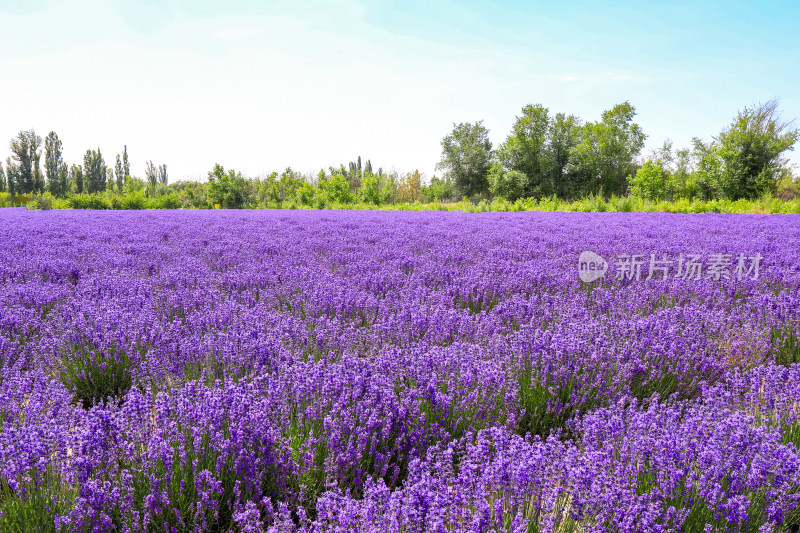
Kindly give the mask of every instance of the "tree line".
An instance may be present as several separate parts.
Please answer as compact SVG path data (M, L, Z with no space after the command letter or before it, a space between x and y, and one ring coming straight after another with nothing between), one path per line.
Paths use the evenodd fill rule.
M745 109L709 143L694 137L692 147L675 150L669 139L642 164L638 161L646 136L640 126L634 122L635 108L627 101L603 112L600 122L583 122L575 115L553 114L540 104L524 106L504 142L494 150L483 122L454 124L454 129L441 141L442 155L437 168L445 170L445 177L452 180L457 193L467 195L492 195L507 199L555 197L568 200L590 195L605 197L630 193L652 199L699 198L704 200L719 199L755 199L767 193L774 194L781 180L792 180L791 169L783 155L794 146L800 136L793 123L781 120L776 100Z
M6 192L12 195L32 195L48 193L55 197L63 198L75 194L94 194L108 192L123 194L127 189L136 190L138 185L152 195L156 193L158 184L165 186L169 182L165 163L156 167L150 160L146 167L146 181L131 176L127 144L121 154L116 154L116 162L113 168L107 165L100 149L88 149L85 153L82 164L67 165L63 158L63 143L55 132L51 131L44 140L32 129L20 131L10 142L11 155L6 160L5 170L0 161L0 192ZM41 166L42 148L44 149L44 170Z
M144 179L131 176L127 145L110 168L98 148L86 150L82 164L67 166L62 157L62 142L53 131L43 141L33 130L21 131L10 143L11 155L0 169L0 191L16 195L48 194L66 201L64 206L120 209L153 207L222 208L316 207L358 203L377 205L398 203L500 198L510 201L551 198L568 201L588 197L610 198L630 195L651 200L702 199L753 199L785 190L800 198L800 192L785 155L800 138L800 131L780 116L776 100L741 110L733 121L709 142L694 137L691 147L676 150L669 140L643 160L640 156L646 136L635 120L636 109L627 101L603 112L599 121L584 121L572 114L554 113L539 103L524 106L504 141L495 148L482 121L453 124L453 130L441 140L441 158L436 168L444 174L426 181L419 171L406 173L386 172L360 157L309 177L289 169L253 179L218 164L209 172L207 183L181 181L169 183L166 164L146 163ZM39 164L44 149L44 170Z

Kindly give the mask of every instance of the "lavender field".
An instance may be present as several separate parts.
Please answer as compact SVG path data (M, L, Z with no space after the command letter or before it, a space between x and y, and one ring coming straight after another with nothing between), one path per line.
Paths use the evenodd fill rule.
M453 213L310 211L35 212L3 208L0 223L0 531L489 532L616 532L799 531L800 515L800 216L633 213ZM589 250L610 261L607 275L590 284L579 280L578 256ZM644 258L639 275L624 262L638 253Z

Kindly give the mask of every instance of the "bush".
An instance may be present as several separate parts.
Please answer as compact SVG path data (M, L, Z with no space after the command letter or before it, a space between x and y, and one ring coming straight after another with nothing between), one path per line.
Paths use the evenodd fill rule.
M180 202L176 194L170 194L153 199L150 206L154 209L178 209L181 207Z
M69 198L68 202L70 207L74 209L83 209L104 210L112 208L111 202L107 199L96 194L79 194Z
M653 161L648 161L637 171L635 176L631 177L629 181L630 185L630 192L637 196L652 199L660 199L666 197L670 192L670 177L668 171L665 170L660 159Z
M213 170L208 173L209 184L208 187L208 194L213 204L219 204L222 208L229 209L242 208L247 202L249 194L249 182L240 174L231 169L226 173L223 167L216 163Z
M139 191L140 192L134 192L112 198L111 203L112 209L123 210L139 210L147 208L147 200L143 192Z
M344 204L351 203L354 199L350 189L350 184L345 176L338 174L333 175L320 180L319 185L320 191L324 197L326 203L340 203Z
M379 182L377 177L371 173L366 173L362 178L359 190L359 196L362 202L380 205L382 200Z
M514 201L523 197L529 185L528 176L520 171L512 170L505 172L499 169L493 168L493 172L490 173L491 187L492 193L500 196L510 201Z
M53 208L53 203L55 199L49 192L43 194L38 196L34 196L26 205L28 210L49 210Z

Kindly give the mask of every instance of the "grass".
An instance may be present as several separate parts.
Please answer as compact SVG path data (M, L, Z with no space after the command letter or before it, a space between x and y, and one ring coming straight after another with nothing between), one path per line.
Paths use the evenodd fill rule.
M781 328L771 328L770 335L776 364L785 366L800 363L800 338L794 327L790 326L786 326Z
M36 531L45 532L55 532L55 517L67 514L72 507L77 491L73 488L63 484L60 475L54 470L52 466L48 465L47 470L42 474L33 471L29 473L29 480L23 482L14 490L7 479L0 477L0 531L11 533L24 533Z

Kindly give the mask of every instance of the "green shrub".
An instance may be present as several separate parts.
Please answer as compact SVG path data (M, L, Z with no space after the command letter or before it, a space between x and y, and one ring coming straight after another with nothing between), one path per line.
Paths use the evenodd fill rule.
M119 207L115 207L115 209L131 210L139 210L147 208L147 199L142 191L137 191L125 195L119 198Z
M632 194L643 197L653 199L659 199L665 197L670 191L669 174L663 167L661 160L659 159L655 161L650 160L645 163L630 180L630 189Z
M180 202L176 194L169 194L153 199L150 206L154 209L178 209L181 207Z
M97 194L78 194L80 195L75 195L69 198L69 206L74 209L83 209L104 210L112 208L111 202L107 199Z
M53 207L53 203L55 198L48 192L41 195L35 196L26 204L27 210L51 210Z

